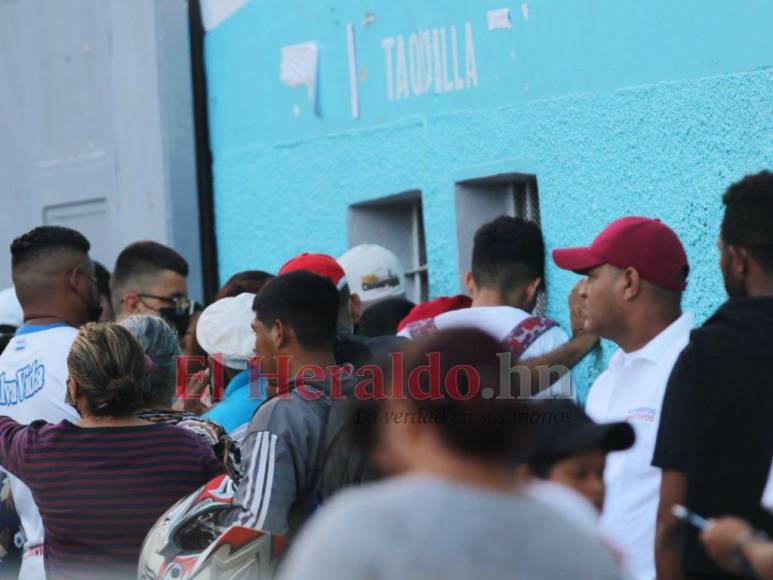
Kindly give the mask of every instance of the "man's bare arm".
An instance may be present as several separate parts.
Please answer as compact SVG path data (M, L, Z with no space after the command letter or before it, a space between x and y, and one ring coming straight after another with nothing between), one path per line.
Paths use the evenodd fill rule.
M531 394L535 395L544 390L560 379L593 350L600 340L597 335L584 334L575 337L558 348L543 355L517 362L515 366L529 370L531 381Z
M678 471L664 470L662 474L660 494L660 501L657 514L657 522L655 544L655 557L658 580L682 580L681 562L682 547L681 534L681 523L673 514L673 505L685 505L687 486L687 474Z

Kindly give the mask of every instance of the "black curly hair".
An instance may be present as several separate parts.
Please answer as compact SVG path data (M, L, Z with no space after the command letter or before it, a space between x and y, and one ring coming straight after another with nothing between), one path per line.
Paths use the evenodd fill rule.
M503 215L481 226L475 234L472 261L472 274L478 286L495 288L505 293L511 289L541 277L544 285L545 259L545 246L541 230L537 224L523 219Z
M20 265L62 249L71 249L87 255L91 247L87 238L77 231L69 228L58 226L40 226L13 240L10 247L13 269Z
M721 227L721 235L724 243L746 249L749 253L766 271L773 272L773 172L762 171L756 174L748 175L728 188L723 197L725 212Z

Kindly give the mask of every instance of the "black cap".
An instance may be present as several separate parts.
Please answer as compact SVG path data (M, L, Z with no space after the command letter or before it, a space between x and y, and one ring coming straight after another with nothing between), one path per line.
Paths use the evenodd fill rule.
M532 403L530 411L538 414L539 420L529 421L536 426L533 453L529 454L529 462L553 461L600 446L605 452L619 451L629 449L634 444L635 438L634 430L627 422L597 423L592 420L579 405L567 400L545 400Z

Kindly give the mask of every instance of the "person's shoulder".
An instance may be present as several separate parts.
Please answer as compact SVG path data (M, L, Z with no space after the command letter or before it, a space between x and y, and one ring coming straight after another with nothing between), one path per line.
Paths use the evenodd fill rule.
M599 516L592 504L582 495L567 486L547 480L538 479L531 482L524 491L526 495L542 503L551 510L570 520L587 532L594 533L597 528Z
M148 427L143 433L146 437L156 440L163 439L167 441L175 441L175 443L180 445L198 449L203 448L208 448L209 446L202 436L177 424L166 424L160 423Z
M67 357L78 334L78 330L69 326L60 326L42 331L15 336L13 341L18 341L18 345L22 352L28 352L37 359L40 363L45 365L47 373L59 373L65 370ZM8 345L12 348L17 348L17 343Z
M300 390L296 387L276 395L263 403L255 412L250 422L248 432L267 431L280 435L289 435L301 428L301 424L311 425L317 419L322 420L321 408L329 409L330 400L322 390L312 385L306 385Z
M607 407L608 398L610 394L610 372L607 368L596 378L589 389L585 407L586 412L595 420L601 420L599 416L602 414Z
M45 340L47 345L55 345L61 347L66 347L68 350L78 335L78 329L70 326L60 326L40 332L40 336L41 340ZM29 336L36 336L33 334Z
M528 312L508 305L502 305L498 306L479 306L449 311L438 315L435 319L438 324L444 326L455 326L466 325L484 322L497 321L504 325L516 325L530 316Z
M78 334L78 329L72 326L66 325L58 326L47 331L64 337L76 337Z
M695 328L691 334L691 339L706 339L723 338L727 340L748 332L755 327L761 327L767 330L773 322L773 298L759 297L757 298L730 298L717 308L713 314L699 327Z
M556 349L569 341L569 335L558 324L549 319L543 318L545 325L552 325L540 335L526 350L521 358L527 358L530 356L538 356Z
M419 488L424 487L411 476L399 476L376 482L360 485L343 490L326 503L324 512L337 521L373 521L372 518L398 510L403 509L421 495Z
M579 578L623 578L622 571L616 563L612 552L602 541L596 532L591 511L592 507L582 505L582 498L571 497L558 498L555 491L544 493L538 491L534 493L525 493L521 498L522 503L519 507L523 521L533 522L532 529L537 533L550 538L553 545L572 545L574 553L583 554L583 558L572 563Z

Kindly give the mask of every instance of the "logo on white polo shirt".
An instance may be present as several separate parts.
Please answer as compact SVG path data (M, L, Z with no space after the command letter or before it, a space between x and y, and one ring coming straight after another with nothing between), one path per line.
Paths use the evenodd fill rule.
M0 373L0 406L9 406L18 404L26 400L31 398L45 386L45 365L36 359L31 363L18 369L13 377L6 376L6 372Z
M638 407L629 410L626 414L625 421L630 422L642 422L651 423L655 422L656 416L656 409L649 407Z

